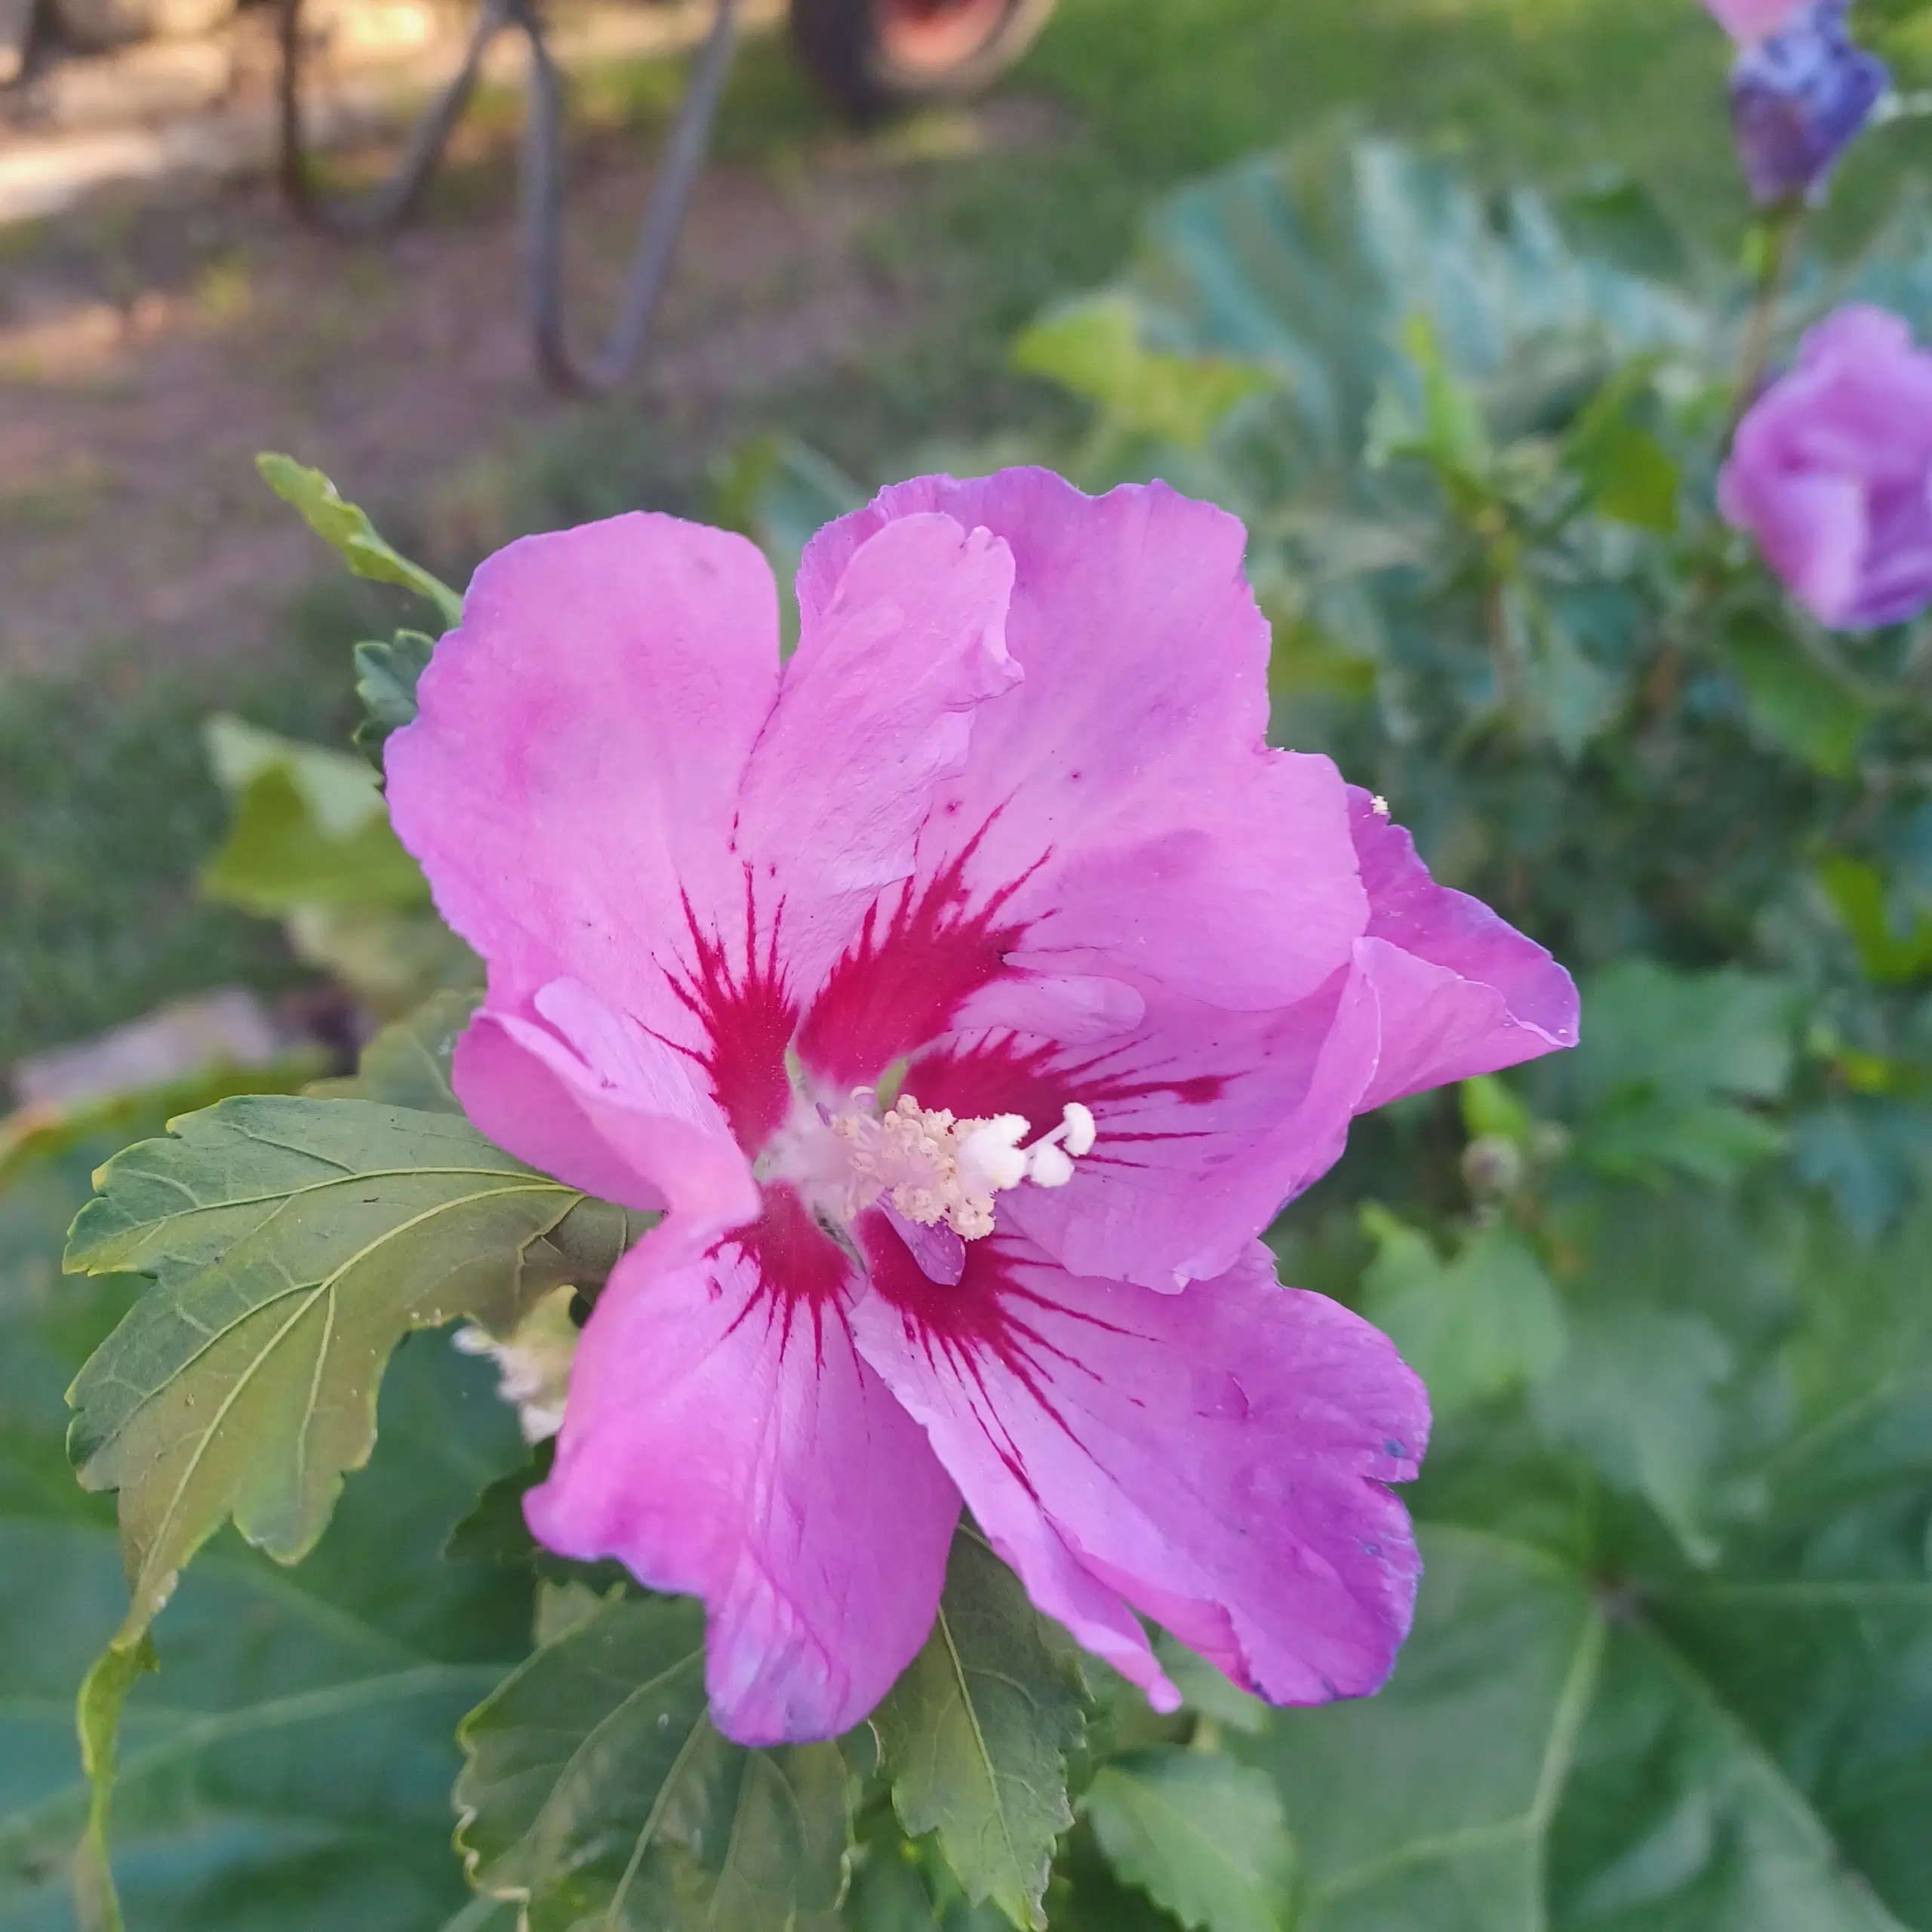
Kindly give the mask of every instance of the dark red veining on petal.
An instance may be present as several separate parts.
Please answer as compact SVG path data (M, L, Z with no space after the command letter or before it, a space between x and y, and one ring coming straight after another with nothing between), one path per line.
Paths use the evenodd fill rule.
M1078 1441L1054 1398L1054 1382L1067 1376L1093 1372L1047 1336L1030 1317L1030 1310L1054 1306L1057 1313L1106 1333L1126 1333L1086 1313L1057 1306L1023 1284L1009 1245L998 1234L968 1243L965 1271L956 1286L934 1283L925 1275L884 1216L872 1212L860 1217L857 1229L867 1259L872 1289L897 1312L908 1341L920 1349L934 1370L946 1369L974 1392L974 1410L1009 1473L1031 1494L1033 1489L1016 1449L998 1423L986 1374L995 1365L1012 1377L1071 1441Z
M848 1256L819 1229L795 1189L782 1183L764 1188L760 1219L723 1237L711 1251L714 1257L735 1247L757 1271L761 1286L733 1325L734 1329L761 1310L765 1321L779 1325L780 1351L789 1344L795 1324L811 1322L816 1355L823 1362L823 1326L828 1318L843 1320L854 1269Z
M1000 922L1000 913L1047 857L974 906L964 881L964 871L985 832L985 828L924 887L909 878L899 888L897 906L886 916L884 894L868 908L857 940L835 964L805 1020L798 1047L805 1064L826 1079L846 1087L875 1078L895 1060L945 1032L965 998L1001 975L1006 956L1026 928L1023 921Z
M709 1075L715 1097L746 1156L753 1158L786 1119L792 1099L784 1057L796 1026L797 1011L786 988L779 958L779 915L774 915L761 952L752 881L746 869L742 968L734 969L721 934L706 937L687 897L683 902L696 961L683 977L673 970L666 974L675 994L703 1026L708 1044L703 1051L690 1054Z
M964 1046L951 1045L918 1057L909 1070L904 1087L924 1107L949 1109L958 1118L977 1118L1008 1112L1022 1115L1040 1132L1057 1126L1066 1103L1077 1100L1095 1112L1102 1137L1100 1146L1084 1161L1131 1165L1121 1158L1124 1144L1199 1137L1206 1129L1136 1130L1132 1124L1134 1103L1161 1094L1186 1105L1206 1107L1223 1097L1229 1076L1204 1073L1162 1077L1143 1067L1130 1074L1109 1066L1126 1053L1145 1051L1146 1042L1137 1039L1081 1059L1069 1059L1052 1042L1025 1047L1011 1034L995 1034Z

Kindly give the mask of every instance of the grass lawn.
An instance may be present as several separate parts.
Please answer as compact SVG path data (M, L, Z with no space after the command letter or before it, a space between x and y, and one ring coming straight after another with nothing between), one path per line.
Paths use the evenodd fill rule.
M1693 226L1721 235L1742 212L1721 109L1724 43L1694 0L1066 0L1015 84L1060 103L1056 137L992 155L920 164L909 208L880 221L867 246L879 273L917 285L933 321L912 346L851 356L840 372L780 398L777 420L862 474L932 433L977 433L1053 402L1004 368L1011 333L1046 300L1103 277L1122 256L1146 201L1178 179L1286 137L1338 109L1475 158L1501 175L1525 170L1572 178L1606 165L1635 171ZM288 971L268 931L198 903L192 877L220 827L220 804L201 768L196 722L217 703L313 734L342 713L347 686L341 647L369 617L350 592L319 592L291 617L272 666L210 666L122 689L102 639L72 639L75 673L0 691L0 1067L23 1052L112 1023L172 994L229 977L269 979ZM520 464L517 521L537 528L646 501L701 509L706 448L664 449L635 414L612 409L583 417ZM835 132L774 42L746 51L719 132L721 151L784 171L808 189ZM1909 18L1894 29L1911 82L1919 71ZM380 505L380 478L343 480ZM648 118L662 87L641 89L638 112ZM756 425L720 425L717 441Z

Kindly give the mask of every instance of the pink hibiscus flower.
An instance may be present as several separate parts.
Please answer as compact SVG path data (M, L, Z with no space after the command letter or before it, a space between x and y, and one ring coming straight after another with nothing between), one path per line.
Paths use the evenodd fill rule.
M568 1183L664 1218L617 1266L583 1332L552 1475L528 1502L534 1532L568 1556L620 1558L648 1586L704 1598L715 1721L747 1743L823 1738L863 1718L928 1635L961 1499L1042 1611L1172 1709L1140 1611L1271 1700L1307 1703L1377 1688L1407 1630L1419 1567L1404 1511L1383 1485L1414 1475L1428 1430L1426 1396L1383 1336L1337 1304L1278 1285L1262 1229L1337 1157L1353 1113L1574 1041L1576 998L1561 968L1474 900L1433 885L1403 834L1324 759L1266 748L1268 630L1244 579L1239 522L1157 485L1088 499L1046 472L919 479L820 533L801 569L801 645L781 666L774 585L749 543L661 515L637 515L516 543L483 565L387 758L392 815L449 921L488 962L488 996L457 1053L456 1088L483 1132Z

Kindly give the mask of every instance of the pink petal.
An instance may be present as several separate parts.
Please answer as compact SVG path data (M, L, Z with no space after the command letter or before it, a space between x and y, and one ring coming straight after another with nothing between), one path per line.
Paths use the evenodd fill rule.
M490 962L492 1007L522 1013L539 986L571 977L666 1039L715 1060L718 1039L772 1034L783 992L763 983L749 881L729 847L740 780L778 688L776 591L760 553L743 538L659 515L636 514L514 543L479 568L466 600L463 625L442 640L419 686L420 716L387 744L388 797L398 835L425 866L443 916ZM786 1104L780 1038L777 1050L715 1072L717 1084L760 1118Z
M1008 546L983 529L968 530L947 515L909 516L879 531L853 554L828 605L807 617L798 650L786 666L778 702L746 771L735 841L757 875L782 886L784 959L794 992L807 994L852 938L861 915L879 892L912 874L918 838L942 783L961 772L980 709L1010 691L1023 674L1008 653L1003 631L1014 574Z
M1257 1244L1232 1271L1176 1297L1067 1274L1024 1238L1001 1235L970 1244L965 1278L952 1289L927 1281L882 1221L863 1227L875 1288L852 1317L859 1349L924 1428L975 1518L1043 1609L1169 1706L1173 1697L1128 1609L1152 1616L1241 1683L1277 1703L1316 1703L1378 1688L1408 1627L1420 1567L1405 1511L1383 1485L1414 1475L1429 1429L1426 1395L1385 1337L1334 1302L1276 1285L1269 1254Z
M965 1118L1018 1112L1041 1130L1057 1124L1068 1102L1084 1104L1095 1117L1099 1138L1066 1186L1051 1192L1026 1186L1000 1198L1001 1225L1021 1229L1073 1272L1168 1291L1232 1267L1289 1198L1324 1173L1343 1149L1348 1124L1374 1074L1381 1037L1372 992L1348 965L1311 997L1277 1013L1232 1013L1151 989L1133 1032L1113 1041L1060 1046L1042 1030L957 1036L911 1062L903 1091ZM1006 989L1017 1002L1028 983Z
M724 1232L757 1218L761 1200L749 1168L720 1109L696 1079L689 1063L574 982L558 981L538 992L534 1018L483 1010L457 1045L453 1081L468 1117L486 1136L544 1172L598 1196L640 1211L666 1210L666 1220L647 1237L660 1268L694 1258Z
M619 1265L583 1334L552 1475L526 1500L531 1528L547 1546L579 1561L618 1558L648 1587L701 1595L709 1611L707 1684L719 1728L746 1745L804 1741L838 1735L867 1715L926 1639L937 1609L959 1497L921 1433L854 1350L845 1313L851 1265L814 1227L795 1193L774 1189L760 1223L697 1264L660 1269L639 1249Z
M819 621L862 546L898 521L937 511L1004 540L1017 571L1005 638L1026 681L977 714L964 769L940 793L918 844L917 876L881 896L872 921L813 1006L799 1044L808 1065L837 1082L866 1078L954 1025L968 1000L1009 975L1115 980L1143 992L1148 983L1215 1008L1248 1013L1286 1006L1316 990L1346 960L1367 915L1348 839L1345 798L1331 764L1266 748L1268 630L1241 573L1244 531L1235 518L1155 485L1088 499L1049 472L1023 469L969 483L931 477L897 487L815 537L799 574L804 622Z
M1721 26L1740 44L1750 45L1777 32L1805 3L1805 0L1705 0L1705 4Z
M1350 787L1352 831L1371 908L1367 936L1356 949L1356 967L1376 992L1381 1044L1374 1081L1355 1105L1358 1112L1435 1086L1500 1069L1577 1043L1579 1004L1572 980L1546 949L1516 931L1478 900L1435 884L1415 852L1410 834L1377 812L1368 792Z

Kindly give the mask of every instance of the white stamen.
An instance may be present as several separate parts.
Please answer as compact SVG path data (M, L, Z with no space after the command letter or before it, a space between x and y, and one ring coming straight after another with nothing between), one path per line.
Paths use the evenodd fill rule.
M1027 1146L1030 1121L1017 1113L960 1121L946 1109L927 1110L903 1091L891 1107L879 1113L872 1089L855 1089L848 1109L820 1115L844 1149L840 1209L848 1219L884 1198L903 1220L924 1226L945 1225L966 1241L984 1237L995 1229L995 1197L1028 1181L1049 1188L1064 1186L1074 1177L1073 1158L1091 1150L1097 1134L1091 1112L1076 1103L1066 1106L1061 1125Z
M1061 1146L1048 1140L1042 1140L1028 1150L1026 1157L1027 1177L1036 1185L1048 1188L1057 1188L1069 1183L1074 1177L1074 1161Z
M1386 819L1390 816L1390 808L1386 798L1380 795L1377 795L1373 797L1371 808L1375 815Z

